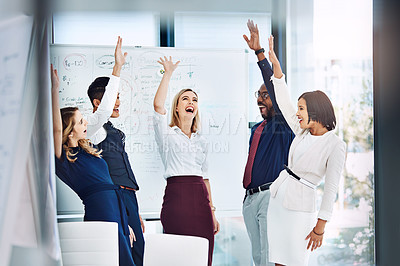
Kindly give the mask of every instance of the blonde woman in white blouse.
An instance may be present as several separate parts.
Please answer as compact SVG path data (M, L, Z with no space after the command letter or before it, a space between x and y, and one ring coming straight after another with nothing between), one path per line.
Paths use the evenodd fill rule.
M346 145L333 131L336 125L336 119L332 104L327 96L321 91L306 92L298 98L297 110L292 106L285 78L273 48L273 38L272 35L269 39L269 58L273 66L274 74L271 78L274 86L276 101L290 127L296 135L290 147L287 169L282 171L279 176L270 187L271 195L267 220L268 219L269 259L277 265L308 265L309 253L322 245L326 222L330 220L341 174L345 160ZM319 209L316 205L316 188L325 177L325 181L322 202Z
M171 121L169 126L167 120L167 112L164 106L171 77L179 62L173 63L171 58L163 57L158 62L163 66L165 71L154 99L154 119L155 137L165 169L164 177L167 181L161 213L161 221L165 233L203 237L209 239L209 248L208 265L211 266L214 243L214 234L219 233L219 224L215 217L215 208L212 203L211 192L208 174L208 162L207 157L208 145L204 137L198 133L200 122L198 111L198 96L192 89L183 89L174 97L171 108Z

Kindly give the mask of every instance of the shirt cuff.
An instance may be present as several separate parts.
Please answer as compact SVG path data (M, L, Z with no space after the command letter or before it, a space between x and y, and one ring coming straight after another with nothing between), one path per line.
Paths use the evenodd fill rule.
M166 114L161 114L155 111L154 110L153 119L153 124L155 131L156 142L158 143L162 143L163 137L164 134L168 134L170 128L168 124L168 118L167 120L168 111L166 111Z
M163 121L167 120L168 110L167 112L167 109L165 114L161 114L155 111L154 112L154 120L157 121Z
M281 78L276 78L273 74L271 77L271 81L275 82L276 83L285 83L285 74L283 74Z
M265 66L267 63L270 68L270 65L267 59L265 58L262 60L257 62L259 66L265 67Z
M329 221L331 219L332 213L324 210L320 210L318 214L318 218L324 220Z

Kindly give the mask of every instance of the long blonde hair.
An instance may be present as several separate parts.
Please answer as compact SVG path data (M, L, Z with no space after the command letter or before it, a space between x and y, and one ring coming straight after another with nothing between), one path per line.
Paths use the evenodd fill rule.
M68 147L68 137L74 129L75 123L73 118L75 114L78 109L77 107L66 107L61 109L61 113L63 129L62 139L63 147L66 153L66 158L71 162L75 162L77 159L77 157L73 158L72 157L76 156L78 152L74 153L72 152L72 148ZM100 158L102 150L99 150L93 147L92 143L87 139L78 139L78 144L83 150L92 155Z
M191 89L187 88L188 89L183 89L176 94L172 102L171 111L171 121L169 125L170 127L177 126L179 127L179 116L177 111L176 110L179 100L180 96L184 93L188 91L192 92L198 97L197 93L195 92ZM200 129L200 119L199 112L197 112L192 122L191 128L191 132L193 133Z

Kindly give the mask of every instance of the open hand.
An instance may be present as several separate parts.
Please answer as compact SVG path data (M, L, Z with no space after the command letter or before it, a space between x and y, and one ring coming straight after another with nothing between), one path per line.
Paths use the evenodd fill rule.
M162 56L161 58L160 56L160 60L156 61L159 63L163 66L166 73L172 73L177 67L180 62L181 61L178 61L175 63L172 62L172 58L170 55L169 60L165 55L163 60Z
M122 39L119 35L118 38L117 44L115 50L115 55L114 53L115 59L115 65L122 67L125 63L127 55L127 52L123 53L122 52L122 48L121 50L122 44Z
M323 239L323 233L322 235L318 235L313 232L313 229L308 235L305 240L309 240L307 247L308 250L311 246L311 251L312 251L320 247L321 247Z
M269 59L272 64L275 65L279 64L279 61L274 51L274 38L272 35L268 38L269 44L269 50L268 55L269 53Z
M58 92L60 82L59 79L57 70L53 68L53 66L51 63L51 79L52 91L57 90Z
M248 28L250 32L250 39L245 35L243 35L243 37L247 43L250 49L256 51L260 49L261 49L261 47L259 39L259 31L257 25L253 21L249 19L247 23Z

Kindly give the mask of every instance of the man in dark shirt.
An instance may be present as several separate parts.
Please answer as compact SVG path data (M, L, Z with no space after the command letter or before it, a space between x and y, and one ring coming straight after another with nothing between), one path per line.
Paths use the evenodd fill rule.
M138 266L143 266L144 244L144 240L143 236L144 226L143 222L139 214L138 201L137 203L136 192L139 188L134 174L132 170L128 156L125 150L125 134L114 126L110 121L103 121L104 125L90 138L92 143L96 144L98 148L102 150L102 157L107 163L110 175L114 183L122 188L123 200L127 210L129 226L133 229L135 236L135 240L133 243L132 254L134 262ZM115 118L119 117L119 104L120 106L119 94L115 94L117 97L112 100L115 104L110 99L106 98L105 91L111 89L108 85L114 81L115 77L100 77L95 79L89 87L87 92L93 106L93 112L97 112L102 100L103 100L103 108L111 103L111 107L105 107L109 110L108 117Z
M283 168L283 164L287 164L289 148L294 136L292 131L286 122L275 100L274 88L270 78L273 73L261 47L259 40L258 28L250 19L247 24L250 31L250 39L245 35L243 36L249 46L250 49L254 50L259 61L258 64L264 79L264 83L256 93L257 101L263 121L253 126L251 132L249 154L243 181L243 185L246 190L245 199L243 203L243 214L245 223L252 247L252 255L254 263L258 266L265 265L275 265L269 262L268 255L267 222L267 213L270 195L269 188L270 184L276 179Z

